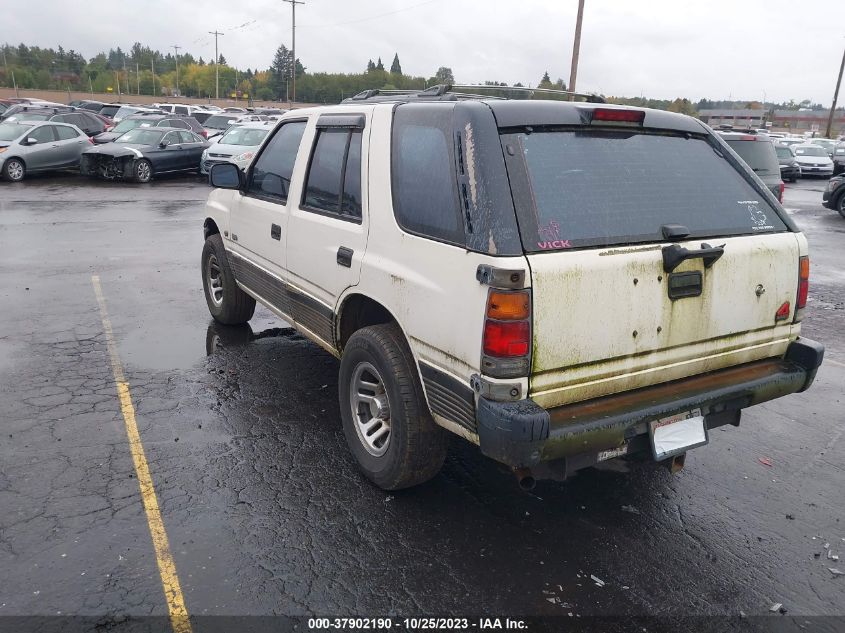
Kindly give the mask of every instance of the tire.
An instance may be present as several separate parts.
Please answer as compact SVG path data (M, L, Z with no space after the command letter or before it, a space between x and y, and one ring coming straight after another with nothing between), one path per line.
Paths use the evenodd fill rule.
M339 378L339 399L344 433L351 451L364 475L383 490L397 490L421 484L433 478L442 468L448 446L448 432L435 424L429 412L413 357L398 326L393 323L362 328L351 336L343 352ZM366 387L364 383L379 386ZM386 439L382 438L386 426ZM363 398L357 396L366 392Z
M148 183L152 180L153 174L152 164L146 159L136 160L133 166L133 176L136 182L141 183Z
M837 210L844 219L845 217L845 193L841 193L839 197L836 206Z
M3 177L12 182L19 182L23 180L26 174L26 168L23 161L17 158L9 158L3 165Z
M218 233L210 236L206 239L201 258L201 266L204 292L209 311L214 319L218 322L225 325L240 325L249 321L254 313L256 304L255 300L238 287L228 262L222 239Z

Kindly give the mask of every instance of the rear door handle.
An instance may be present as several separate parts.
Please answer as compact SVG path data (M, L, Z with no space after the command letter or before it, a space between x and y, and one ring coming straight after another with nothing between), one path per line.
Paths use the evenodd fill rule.
M337 259L336 257L337 264L351 269L352 259L354 252L353 250L346 247L341 246L337 252Z
M281 234L281 227L275 224L271 224L271 230L270 234L272 239L279 240L280 242Z

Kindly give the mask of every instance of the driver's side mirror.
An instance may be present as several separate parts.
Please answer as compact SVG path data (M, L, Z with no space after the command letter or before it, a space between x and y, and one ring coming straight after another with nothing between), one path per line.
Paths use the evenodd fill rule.
M39 141L35 138L33 137L29 137L25 139L25 140L22 144L27 146L37 144L38 142Z
M159 143L159 147L162 149L164 149L170 145L169 141L165 140L163 140Z
M243 184L243 173L238 166L232 163L220 163L212 166L209 176L209 182L213 187L225 189L241 189Z

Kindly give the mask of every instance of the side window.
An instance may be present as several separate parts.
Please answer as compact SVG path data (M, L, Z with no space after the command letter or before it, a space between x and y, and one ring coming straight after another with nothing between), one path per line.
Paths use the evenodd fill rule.
M184 129L188 129L189 127L183 120L179 119L173 119L169 121L168 126L171 127Z
M55 126L47 125L42 125L31 132L26 138L34 138L38 144L52 142L56 140L54 133Z
M246 193L268 199L274 202L286 203L294 165L306 124L303 120L284 124L268 142L254 164Z
M68 115L68 122L75 125L83 130L89 129L93 129L93 124L84 115L80 114L75 114L71 115Z
M307 175L303 204L307 208L336 214L346 217L360 219L361 212L361 131L342 128L319 129Z
M179 131L178 134L180 138L182 143L187 144L197 143L198 141L191 132L187 131Z
M392 143L392 187L394 212L398 223L405 230L441 241L462 245L466 242L458 198L452 137L451 108L410 104L397 107L394 121Z
M163 137L162 141L168 145L176 145L180 143L180 140L176 132L169 132Z
M78 138L78 133L72 128L64 126L55 126L56 132L58 136L58 140L70 140Z
M342 194L341 214L358 218L362 216L361 187L362 174L361 169L361 141L362 135L361 131L352 132L344 174L344 182Z
M176 114L188 114L188 108L185 106L175 105L171 111L172 112Z

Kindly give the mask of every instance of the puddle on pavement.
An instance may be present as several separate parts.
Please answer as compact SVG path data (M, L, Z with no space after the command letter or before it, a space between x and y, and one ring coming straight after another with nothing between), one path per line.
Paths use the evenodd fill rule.
M271 336L285 336L293 333L286 323L270 315L253 318L249 325L235 327L218 325L209 321L176 323L167 321L147 322L135 329L125 332L119 341L121 359L126 366L156 371L168 371L188 369L202 362L205 357L220 348L247 344L255 340Z

